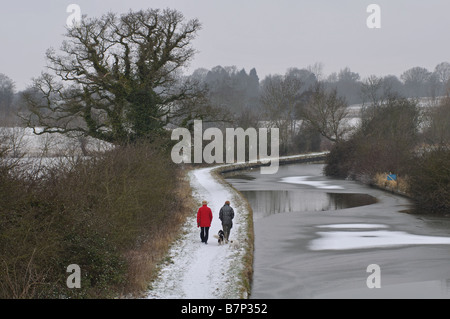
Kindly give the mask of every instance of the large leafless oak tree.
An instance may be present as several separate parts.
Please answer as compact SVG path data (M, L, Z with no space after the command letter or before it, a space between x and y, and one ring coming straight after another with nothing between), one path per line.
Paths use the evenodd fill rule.
M26 98L32 115L29 119L29 126L38 126L44 129L35 131L40 134L57 132L62 133L74 132L118 144L129 142L141 137L151 137L180 115L194 117L193 112L202 112L187 101L200 98L204 92L197 84L187 78L182 77L181 72L196 52L190 44L202 26L197 19L186 21L181 13L175 10L168 9L162 10L152 9L119 15L108 13L99 18L83 18L79 24L67 29L66 39L61 46L62 53L58 53L52 48L47 51L48 71L33 81L33 93Z

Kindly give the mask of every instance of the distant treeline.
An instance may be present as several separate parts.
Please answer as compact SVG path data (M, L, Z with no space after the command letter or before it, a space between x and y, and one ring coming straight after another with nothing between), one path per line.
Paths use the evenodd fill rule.
M398 77L394 75L376 76L371 76L367 78L362 78L359 73L353 71L346 67L325 77L322 70L323 66L320 62L303 68L291 67L283 74L277 74L267 75L264 79L259 78L257 70L253 68L248 72L235 66L217 66L211 69L199 68L190 75L183 76L197 81L207 89L210 103L223 109L238 123L249 121L253 114L260 113L263 107L261 98L267 88L267 83L274 80L289 77L294 77L303 83L298 93L299 97L313 87L319 80L325 87L336 90L339 96L343 97L349 105L367 102L373 92L367 92L367 86L376 86L378 96L393 92L405 98L436 97L445 95L449 87L450 73L450 62L442 62L431 71L422 67L414 67L405 71ZM13 79L4 74L0 73L0 110L2 125L18 122L14 115L27 110L22 96L25 91L16 91Z

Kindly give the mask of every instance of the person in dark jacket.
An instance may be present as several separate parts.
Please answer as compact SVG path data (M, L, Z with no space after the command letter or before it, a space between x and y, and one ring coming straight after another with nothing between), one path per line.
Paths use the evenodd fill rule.
M211 226L211 224L213 217L211 209L207 206L207 201L203 201L202 203L202 207L199 208L197 214L197 226L201 228L200 236L201 240L201 242L207 244L208 239L209 235L209 229Z
M220 210L219 215L219 219L221 220L222 224L223 232L224 230L225 243L228 243L229 237L233 223L232 221L234 217L234 211L232 207L230 206L230 202L226 201L224 205Z

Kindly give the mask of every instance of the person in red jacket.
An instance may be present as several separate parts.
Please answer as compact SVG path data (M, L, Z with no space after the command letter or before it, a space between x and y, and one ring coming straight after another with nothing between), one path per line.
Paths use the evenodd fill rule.
M200 236L202 243L203 243L207 244L209 233L209 229L211 226L211 224L213 217L211 209L207 206L207 201L202 201L202 205L203 206L198 209L197 218L197 226L201 228Z

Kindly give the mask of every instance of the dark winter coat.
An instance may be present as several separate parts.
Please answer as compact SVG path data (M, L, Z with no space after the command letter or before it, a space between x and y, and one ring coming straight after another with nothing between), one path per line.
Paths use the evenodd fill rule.
M197 215L197 223L198 227L211 227L211 224L213 217L211 209L206 205L203 205L203 206L199 208Z
M234 211L232 207L231 207L227 204L226 204L220 209L219 218L222 222L223 225L232 225L232 221L234 217Z

